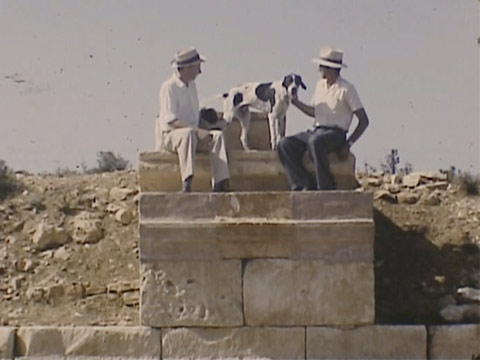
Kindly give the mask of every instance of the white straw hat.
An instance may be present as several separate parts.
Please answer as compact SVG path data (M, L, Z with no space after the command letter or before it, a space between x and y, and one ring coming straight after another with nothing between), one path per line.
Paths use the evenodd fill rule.
M200 56L196 49L192 47L188 49L182 50L176 52L175 57L171 62L171 65L175 67L183 67L197 63L206 61L206 58Z
M338 69L348 66L343 62L343 51L339 49L334 49L329 47L325 47L320 49L319 58L314 58L312 61L323 66Z

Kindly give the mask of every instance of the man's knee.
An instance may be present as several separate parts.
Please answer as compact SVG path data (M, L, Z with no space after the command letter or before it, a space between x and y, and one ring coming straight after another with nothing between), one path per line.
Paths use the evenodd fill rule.
M277 149L279 150L283 150L288 149L292 142L292 138L290 137L284 137L280 139L277 145Z

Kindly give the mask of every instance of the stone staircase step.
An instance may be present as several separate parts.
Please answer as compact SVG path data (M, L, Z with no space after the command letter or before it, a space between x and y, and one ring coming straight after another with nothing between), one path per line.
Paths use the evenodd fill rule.
M241 192L219 193L192 193L188 194L176 193L142 193L139 204L140 214L140 221L165 220L174 220L179 219L187 221L199 219L230 218L258 218L304 220L339 219L358 219L362 218L371 219L373 215L373 202L372 193L366 192L340 191L310 191L308 192Z
M309 259L317 259L330 263L350 263L354 262L373 263L374 222L370 219L330 220L283 220L261 219L219 219L221 220L161 221L142 221L139 226L140 242L140 262L153 262L165 260L208 260L264 258Z
M229 151L230 183L231 189L235 191L283 191L290 189L282 166L275 151L256 151L246 152L242 150ZM173 192L181 190L181 182L177 155L166 152L142 152L139 156L139 184L142 192ZM347 159L341 161L334 152L329 156L332 171L339 190L350 190L355 188L357 184L355 177L355 157L351 153ZM196 154L195 176L192 186L192 191L211 191L211 176L209 155L204 153ZM313 170L312 163L305 158L306 168Z

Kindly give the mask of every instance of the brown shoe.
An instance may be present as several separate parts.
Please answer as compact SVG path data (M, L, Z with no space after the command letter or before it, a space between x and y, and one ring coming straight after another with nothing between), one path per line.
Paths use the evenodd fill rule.
M230 190L229 187L229 180L228 178L214 184L213 191L216 192L227 192Z
M191 176L190 176L183 181L182 188L181 192L184 193L190 193L191 191L191 184L193 179L193 175Z

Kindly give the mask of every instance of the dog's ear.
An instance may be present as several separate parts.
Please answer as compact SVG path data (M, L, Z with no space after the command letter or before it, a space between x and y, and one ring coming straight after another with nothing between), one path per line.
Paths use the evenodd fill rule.
M293 82L293 78L292 75L288 75L284 77L282 84L283 87L288 88L289 85Z
M307 88L305 84L304 84L302 79L300 75L295 75L295 81L298 87L299 86L301 86L305 91Z

